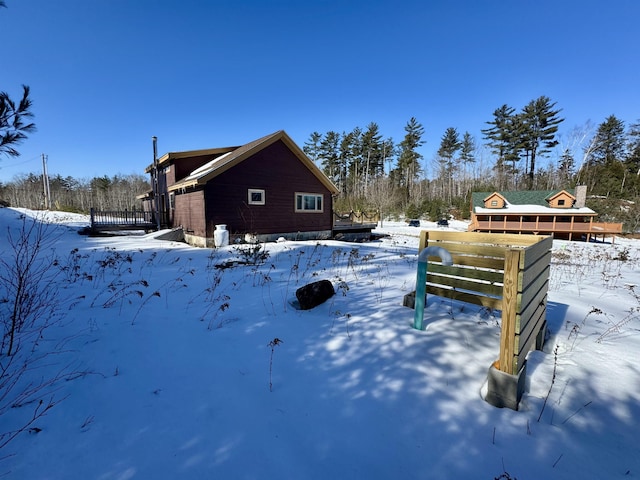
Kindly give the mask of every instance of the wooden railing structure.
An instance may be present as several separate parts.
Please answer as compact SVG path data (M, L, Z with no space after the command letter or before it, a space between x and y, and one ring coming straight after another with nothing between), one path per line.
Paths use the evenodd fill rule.
M156 229L157 225L153 220L153 213L149 211L138 210L110 211L98 211L91 207L90 212L91 232L106 231L129 230L143 230L148 231Z
M344 213L333 212L333 222L334 226L347 225L353 225L376 224L379 220L379 212L370 213L357 211L352 211Z
M492 234L468 232L455 232L422 230L420 234L419 252L430 246L437 246L445 249L452 255L453 265L447 266L437 257L429 257L428 262L426 288L427 295L431 294L474 304L501 311L500 350L497 361L490 367L512 378L498 381L499 387L494 386L489 376L489 394L486 400L497 406L506 406L516 409L524 388L524 383L526 356L531 349L542 349L546 330L546 311L552 240L551 236L513 234ZM492 392L492 388L499 390L515 381L512 393ZM405 305L413 305L409 294L405 299ZM490 394L496 398L489 400Z
M474 215L468 229L469 231L476 232L503 233L521 233L551 235L566 237L570 240L579 239L584 236L587 241L601 237L603 241L608 236L613 237L622 233L622 223L613 223L586 221L578 220L571 216L569 221L562 221L555 217L550 221L543 221L539 219L532 221L525 221L521 218L515 218L507 216L500 218L490 218L486 220L480 220Z

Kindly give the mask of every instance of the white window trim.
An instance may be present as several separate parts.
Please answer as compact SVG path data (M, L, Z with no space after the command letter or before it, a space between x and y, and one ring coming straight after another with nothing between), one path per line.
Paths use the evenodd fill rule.
M294 209L296 213L324 213L324 195L322 194L306 192L295 192L294 199ZM298 206L298 198L302 196L303 200L302 203L304 208L304 196L311 196L316 197L316 206L318 196L321 200L321 209L303 209L305 208L299 209Z
M266 201L265 189L248 189L248 204L253 205L265 205ZM259 193L261 196L261 200L258 201L252 200L252 195L256 193Z

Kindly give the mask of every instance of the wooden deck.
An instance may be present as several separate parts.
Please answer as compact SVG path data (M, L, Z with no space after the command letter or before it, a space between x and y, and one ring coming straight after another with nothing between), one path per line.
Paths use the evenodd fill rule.
M377 228L378 214L368 214L364 212L356 212L352 211L346 214L333 213L333 224L332 228L334 238L344 238L360 240L370 236L373 229Z
M151 231L157 229L157 224L153 221L152 212L139 210L109 211L99 211L91 208L90 213L91 231L94 233L108 231L137 230Z
M527 221L499 220L480 220L474 219L469 227L469 231L495 233L511 233L551 235L557 238L567 238L570 240L577 240L584 239L588 241L592 239L602 238L603 239L608 236L613 237L622 233L622 223L588 222L571 222Z

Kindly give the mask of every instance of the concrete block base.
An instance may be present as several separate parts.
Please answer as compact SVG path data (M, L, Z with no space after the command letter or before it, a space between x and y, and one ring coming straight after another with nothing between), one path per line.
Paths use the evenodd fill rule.
M488 389L485 401L498 408L509 408L517 411L521 399L525 389L526 369L526 361L519 373L514 375L498 370L494 364L490 367L488 373Z
M536 340L535 349L539 351L542 351L546 340L547 330L547 324L546 320L545 320L537 335Z
M415 309L415 298L416 292L414 291L410 293L405 295L403 299L403 306L408 307L412 309Z

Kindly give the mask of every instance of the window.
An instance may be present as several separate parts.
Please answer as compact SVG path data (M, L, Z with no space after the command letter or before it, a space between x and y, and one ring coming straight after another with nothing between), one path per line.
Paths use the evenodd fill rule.
M565 199L559 199L558 202L558 206L564 206L565 204Z
M175 208L175 192L170 192L169 195L169 206L171 210L174 210Z
M498 205L498 201L496 200L491 200L490 204L492 208L493 207L497 207Z
M295 212L323 212L323 195L314 194L306 193L295 193Z
M265 205L265 190L261 189L248 189L248 204L253 205Z

